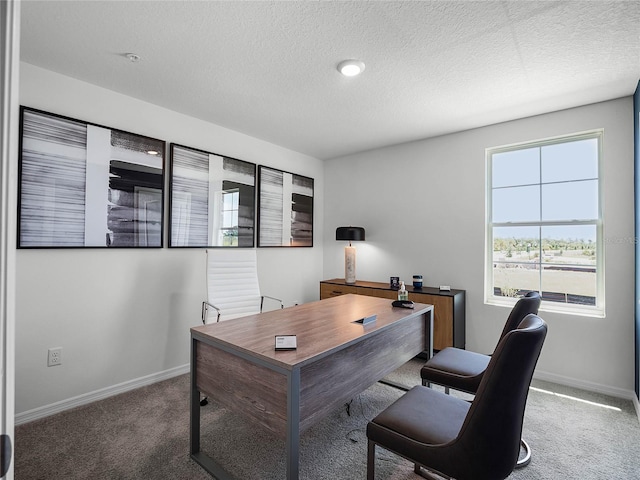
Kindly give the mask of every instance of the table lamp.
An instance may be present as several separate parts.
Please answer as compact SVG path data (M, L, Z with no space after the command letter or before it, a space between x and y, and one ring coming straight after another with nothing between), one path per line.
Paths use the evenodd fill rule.
M345 284L356 284L356 249L351 245L351 241L365 241L365 230L361 227L354 227L350 226L348 227L338 227L336 230L336 240L343 241L349 241L349 245L345 247Z

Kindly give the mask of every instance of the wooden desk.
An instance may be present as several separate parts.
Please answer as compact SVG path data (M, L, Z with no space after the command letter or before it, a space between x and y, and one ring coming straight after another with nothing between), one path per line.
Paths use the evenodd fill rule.
M426 304L432 304L434 308L434 326L433 341L435 350L441 350L449 346L465 349L465 300L466 294L465 290L452 289L448 291L441 291L437 288L424 286L420 289L415 289L409 283L406 287L409 295L409 299L415 302ZM320 300L350 293L393 299L397 299L397 290L391 289L388 283L359 281L352 285L347 285L344 279L337 278L320 282Z
M200 451L200 393L232 409L238 410L259 424L286 439L287 480L298 479L300 434L328 413L340 406L424 350L432 351L433 305L416 304L414 310L391 307L390 300L358 295L345 295L338 297L191 329L191 457L218 479L234 478L205 453ZM297 335L297 350L275 352L275 335ZM376 322L364 326L353 321L377 314Z

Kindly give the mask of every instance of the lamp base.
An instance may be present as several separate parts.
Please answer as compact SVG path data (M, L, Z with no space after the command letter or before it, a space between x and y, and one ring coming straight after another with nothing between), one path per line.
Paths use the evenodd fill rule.
M355 247L349 246L345 246L345 284L351 285L356 283L356 251Z

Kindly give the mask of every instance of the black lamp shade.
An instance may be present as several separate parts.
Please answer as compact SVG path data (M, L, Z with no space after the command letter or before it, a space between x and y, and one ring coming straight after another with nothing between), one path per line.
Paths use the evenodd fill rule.
M338 227L336 230L336 240L349 241L365 241L365 229L361 227L354 227L350 226L348 227Z

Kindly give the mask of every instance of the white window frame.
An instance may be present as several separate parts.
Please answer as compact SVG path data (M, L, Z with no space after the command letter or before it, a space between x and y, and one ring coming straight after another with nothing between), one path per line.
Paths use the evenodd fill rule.
M494 224L492 220L492 158L494 154L518 150L543 147L545 146L589 139L597 139L598 143L598 217L595 222L596 230L596 302L595 306L563 303L543 300L540 310L585 316L598 317L605 317L605 289L604 285L605 255L603 204L604 193L603 184L603 151L604 129L598 129L578 133L520 143L488 148L485 151L486 178L485 249L485 304L505 306L512 306L516 303L517 298L495 295L493 277L493 227L508 226L544 226L593 224L593 221L577 221L557 222L551 221L498 223ZM542 255L539 261L542 265Z
M228 231L235 229L236 235L234 236L236 245L237 246L239 239L239 211L240 207L239 202L239 188L234 188L221 191L222 192L221 211L220 244L224 246L224 234ZM230 195L237 197L238 204L236 208L225 209L225 197ZM225 213L231 212L234 217L235 225L231 226L228 226L224 224Z

